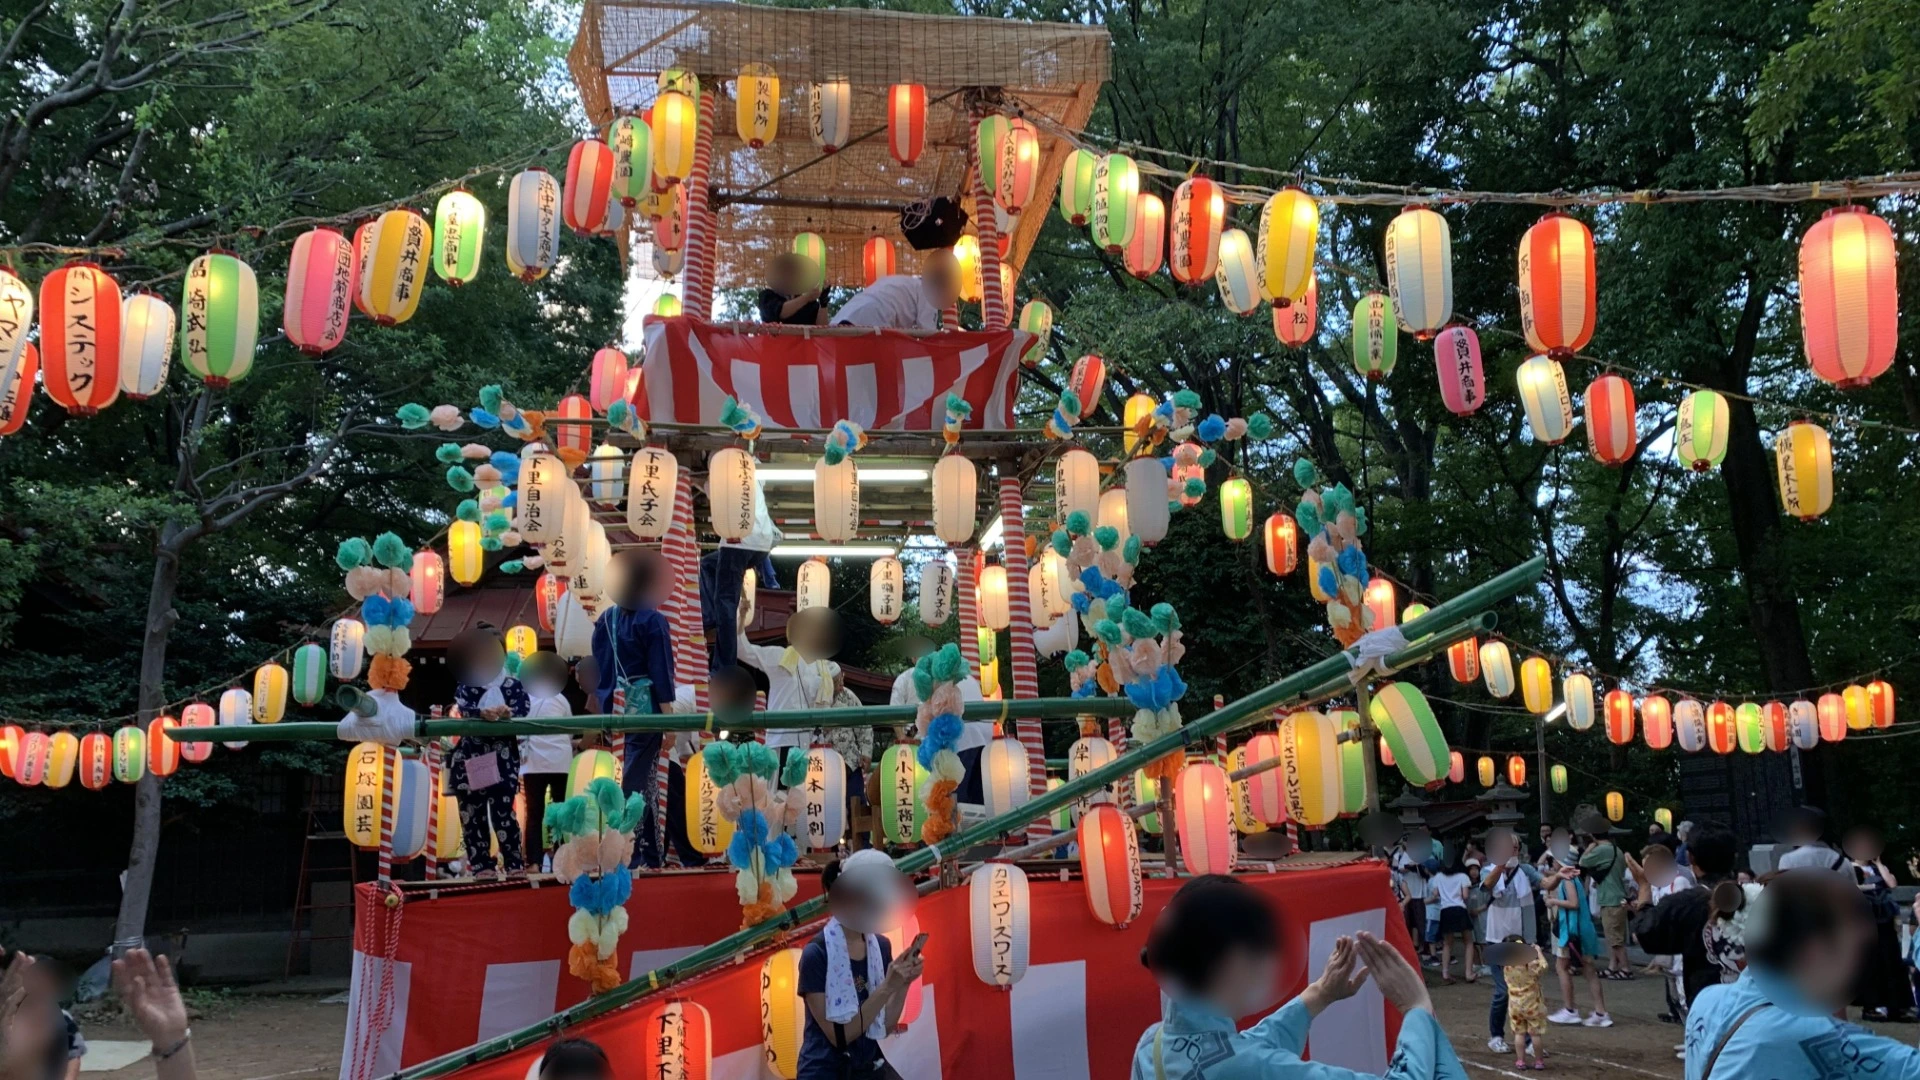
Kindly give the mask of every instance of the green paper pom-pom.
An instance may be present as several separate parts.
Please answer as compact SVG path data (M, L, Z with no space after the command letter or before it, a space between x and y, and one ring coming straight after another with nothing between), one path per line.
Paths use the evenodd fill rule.
M1060 556L1065 557L1071 553L1071 536L1063 529L1056 529L1050 534L1049 543L1053 550Z
M1314 487L1319 481L1318 471L1310 460L1304 458L1297 458L1292 467L1292 473L1295 480L1302 488Z
M391 569L410 570L413 562L413 550L396 533L384 532L376 537L372 545L373 556L381 565Z
M1162 602L1154 605L1151 611L1151 617L1162 633L1170 633L1180 628L1179 618L1176 611L1171 604Z
M1152 618L1137 609L1128 609L1124 614L1125 628L1128 634L1135 638L1150 638L1159 633L1159 628L1154 622Z
M1109 618L1117 619L1121 618L1131 605L1126 593L1122 592L1109 597L1105 602L1107 614Z
M463 450L461 444L455 443L444 443L435 448L435 456L438 461L444 464L460 464L463 459Z
M523 572L525 568L524 564L522 560L515 559L505 561L499 564L498 569L501 573L512 575L518 574Z
M1173 402L1176 407L1192 410L1200 408L1202 403L1200 395L1191 389L1182 389L1173 395Z
M1122 634L1120 626L1110 619L1103 619L1096 623L1094 630L1095 635L1111 646L1121 644Z
M517 653L508 650L503 659L503 669L508 675L516 677L518 676L522 660L521 656Z
M507 530L511 524L510 516L504 511L497 510L488 513L482 521L483 529L490 534L498 534Z
M1076 418L1081 415L1082 405L1080 397L1071 390L1064 390L1060 395L1058 408L1069 418Z
M487 535L483 535L480 544L482 550L488 552L496 552L502 549L503 545L498 536Z
M335 562L343 570L352 570L365 564L372 556L371 547L364 538L354 537L340 542L336 549Z
M1211 448L1207 448L1202 450L1197 459L1199 465L1204 468L1209 467L1217 460L1217 454L1215 450Z
M1184 482L1183 492L1190 498L1198 498L1203 496L1205 492L1205 480L1199 477L1189 476Z
M1306 535L1311 536L1320 532L1322 524L1319 512L1313 503L1303 500L1296 505L1294 515L1297 523Z
M396 417L404 429L411 430L418 430L427 426L430 421L430 412L425 406L412 402L401 405L396 412Z
M1103 551L1110 551L1119 543L1120 537L1119 530L1114 526L1100 526L1094 530L1093 535L1096 542Z
M479 388L478 397L482 408L491 413L498 414L504 398L503 388L496 384L489 384Z
M923 667L915 667L913 677L916 693L920 700L924 700L932 694L935 684L930 670Z
M846 459L846 449L837 443L828 443L823 452L823 462L829 466L836 466Z
M740 762L735 744L723 741L717 741L706 746L701 752L708 777L717 788L725 788L740 776Z
M1091 658L1085 651L1078 649L1073 649L1066 654L1063 662L1068 671L1075 671L1091 663Z
M1067 531L1074 536L1086 535L1092 526L1091 516L1085 510L1077 510L1072 512L1067 516L1065 524Z
M468 499L460 501L456 508L456 516L458 520L477 523L481 517L478 501L474 499Z
M954 643L948 643L935 653L930 668L932 675L937 682L959 682L968 674L965 660L958 645Z
M446 474L446 481L451 489L460 492L467 492L475 489L476 483L471 473L463 467L457 465L449 467Z
M810 758L808 754L790 754L786 761L782 777L783 785L789 788L797 788L804 784L806 780Z
M722 425L732 428L747 421L748 417L747 411L733 398L729 396L724 400L719 419Z
M1266 439L1274 433L1274 421L1269 415L1263 412L1257 412L1246 418L1248 436L1253 439Z
M1366 512L1363 506L1355 505L1352 511L1356 519L1356 526L1355 530L1356 536L1363 536L1367 533L1368 523Z
M958 394L950 392L946 398L945 409L948 413L961 417L967 417L971 415L973 408L971 404Z
M1123 546L1122 553L1124 561L1131 565L1137 565L1141 556L1143 545L1140 537L1136 535L1130 535Z

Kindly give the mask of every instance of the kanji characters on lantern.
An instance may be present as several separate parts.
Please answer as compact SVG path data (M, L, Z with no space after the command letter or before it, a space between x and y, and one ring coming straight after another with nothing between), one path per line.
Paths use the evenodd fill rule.
M1270 197L1263 206L1259 224L1258 262L1260 270L1259 292L1281 306L1303 299L1312 280L1319 223L1318 207L1313 198L1296 187L1285 187Z
M401 208L382 212L367 232L358 284L360 304L375 322L387 326L406 322L416 313L426 281L424 268L428 260L432 232L424 217L411 209ZM194 365L193 352L184 335L191 326L191 320L183 327L183 359L191 369ZM222 371L210 363L205 378L238 378Z
M1225 217L1225 200L1219 184L1207 177L1195 175L1183 182L1175 192L1171 209L1171 272L1179 283L1190 285L1206 282L1214 276Z
M89 263L70 263L49 273L41 282L39 302L41 335L42 385L49 398L75 416L92 416L115 401L121 392L120 368L122 297L116 281L101 268Z
M1593 456L1604 465L1619 466L1631 459L1637 447L1636 405L1632 386L1621 376L1609 372L1595 379L1586 392L1584 402L1587 431Z
M770 65L755 62L742 65L735 81L736 130L740 140L755 150L765 146L777 138L781 84L778 75Z
M1571 433L1573 419L1572 406L1564 371L1558 361L1547 355L1535 355L1519 365L1516 376L1522 404L1535 441L1549 445L1560 443Z
M1596 300L1594 248L1591 232L1578 220L1561 213L1550 213L1526 231L1521 241L1518 264L1519 291L1523 332L1532 348L1554 359L1566 358L1585 346L1593 335Z
M1385 241L1385 265L1393 311L1400 325L1421 341L1433 337L1452 317L1452 264L1450 231L1446 218L1432 209L1413 206L1395 217L1389 225Z

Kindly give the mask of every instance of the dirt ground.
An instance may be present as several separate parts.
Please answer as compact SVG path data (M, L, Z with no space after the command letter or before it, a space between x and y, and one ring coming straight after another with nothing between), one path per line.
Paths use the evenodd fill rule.
M271 996L195 993L190 1002L198 1079L203 1080L337 1080L347 1013L347 1005L327 1003L320 996ZM143 1040L139 1032L123 1018L89 1021L81 1020L88 1040ZM107 1075L144 1080L152 1076L152 1065L144 1059Z

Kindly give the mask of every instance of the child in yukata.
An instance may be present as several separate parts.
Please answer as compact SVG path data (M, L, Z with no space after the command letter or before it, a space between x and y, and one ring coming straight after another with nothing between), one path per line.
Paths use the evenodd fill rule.
M1524 954L1520 961L1504 963L1502 971L1507 987L1509 1041L1515 1054L1514 1069L1544 1069L1546 1056L1541 1044L1541 1036L1547 1024L1547 1011L1540 985L1540 978L1549 965L1538 947L1526 944L1519 935L1510 935L1505 941L1514 954Z
M507 876L525 875L522 834L514 813L514 800L519 791L520 751L515 736L469 736L462 737L449 756L447 780L458 806L469 867L476 878L493 878L502 866ZM532 704L520 681L505 673L505 651L499 631L484 624L457 636L448 649L456 678L455 703L463 717L496 721L528 715ZM489 825L498 847L499 862L489 850Z

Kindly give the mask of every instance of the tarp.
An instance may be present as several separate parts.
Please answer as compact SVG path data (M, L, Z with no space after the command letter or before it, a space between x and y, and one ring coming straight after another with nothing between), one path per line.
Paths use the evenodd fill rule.
M1033 871L1030 967L1010 992L988 987L972 971L967 890L963 887L926 897L918 914L927 942L922 1015L886 1051L902 1075L921 1080L984 1078L1023 1080L1108 1080L1126 1075L1135 1040L1160 1015L1157 989L1139 960L1147 929L1180 882L1161 878L1146 881L1144 914L1123 932L1099 923L1090 913L1081 884ZM356 1074L354 1055L382 969L380 930L358 927L343 1079L380 1075L540 1021L586 996L584 983L564 972L566 889L474 892L406 903L397 936L389 1028L367 1070ZM1383 935L1411 956L1411 944L1392 901L1383 864L1368 861L1336 867L1243 876L1246 882L1271 894L1280 908L1286 996L1296 994L1319 969L1337 937L1364 930ZM689 873L651 876L636 882L629 933L622 942L622 970L634 977L735 929L739 911L730 874ZM671 988L672 996L702 1003L712 1017L716 1080L762 1080L759 983L761 952L739 964ZM1317 1060L1374 1073L1384 1072L1399 1023L1370 981L1356 997L1326 1010L1314 1023L1308 1053ZM633 1060L646 1010L644 1003L567 1030L617 1050L616 1060ZM542 1050L535 1046L461 1071L462 1080L522 1080Z
M649 421L717 425L724 398L731 395L755 411L769 428L825 428L844 418L866 429L931 430L942 426L946 394L957 390L973 407L967 430L1012 429L1019 353L1032 336L1022 331L952 332L922 337L886 330L853 337L744 332L684 316L647 319L639 414Z

